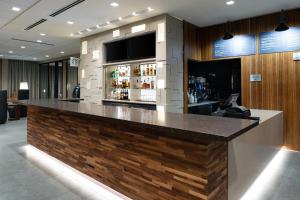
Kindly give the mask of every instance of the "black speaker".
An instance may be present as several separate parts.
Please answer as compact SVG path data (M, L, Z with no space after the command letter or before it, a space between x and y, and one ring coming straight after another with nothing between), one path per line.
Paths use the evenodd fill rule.
M1 91L0 89L0 124L2 124L6 123L7 119L7 91Z

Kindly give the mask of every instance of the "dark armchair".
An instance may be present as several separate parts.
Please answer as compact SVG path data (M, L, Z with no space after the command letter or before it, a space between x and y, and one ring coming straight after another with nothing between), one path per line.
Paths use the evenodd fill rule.
M0 124L2 124L6 123L7 119L7 91L4 91L0 90Z

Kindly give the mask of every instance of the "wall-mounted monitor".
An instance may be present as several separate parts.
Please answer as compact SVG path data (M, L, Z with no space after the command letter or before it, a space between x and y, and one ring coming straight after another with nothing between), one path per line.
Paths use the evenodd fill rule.
M122 40L111 42L105 44L106 54L106 61L107 63L114 62L126 61L131 60L135 60L151 58L155 58L156 56L156 33L149 33L151 34L146 34Z

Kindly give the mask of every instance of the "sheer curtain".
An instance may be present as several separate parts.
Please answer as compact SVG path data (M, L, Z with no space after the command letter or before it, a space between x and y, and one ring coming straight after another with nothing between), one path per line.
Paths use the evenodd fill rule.
M12 96L13 92L17 92L19 90L20 82L28 82L30 97L32 99L38 99L39 97L39 67L38 63L29 61L8 60L8 97Z

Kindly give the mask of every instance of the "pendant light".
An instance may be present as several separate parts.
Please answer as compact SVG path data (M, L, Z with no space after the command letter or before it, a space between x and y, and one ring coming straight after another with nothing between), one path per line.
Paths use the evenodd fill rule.
M287 25L288 21L288 19L285 14L284 10L281 10L280 18L279 23L275 30L276 32L280 32L289 30L289 26Z
M223 40L229 40L233 38L234 36L231 32L231 23L228 21L226 25L224 26L226 26L225 29L225 33L223 37Z

